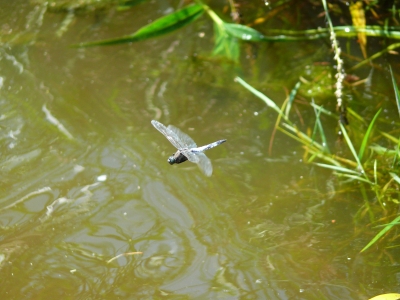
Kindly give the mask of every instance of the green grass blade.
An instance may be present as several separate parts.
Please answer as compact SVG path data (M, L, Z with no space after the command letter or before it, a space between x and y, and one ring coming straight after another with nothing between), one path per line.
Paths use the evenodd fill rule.
M321 112L321 110L316 108L317 107L313 106L316 117L316 122L314 131L313 136L317 129L318 129L322 143L327 153L330 153L330 150L329 150L327 141L320 118ZM311 101L314 102L314 100Z
M330 165L319 163L315 163L316 165L324 168L331 169L337 172L344 173L352 174L355 175L359 175L359 172L353 171L355 170L350 169L340 166Z
M366 149L368 140L370 136L375 123L382 109L379 109L377 113L375 115L368 127L363 139L358 156L359 160L361 161L363 157L364 153Z
M298 90L300 90L299 89L301 85L301 81L297 82L295 86L291 91L289 96L289 100L285 110L285 115L288 120L289 118L289 114L294 100Z
M355 37L359 33L364 33L368 36L383 37L396 39L400 39L400 33L399 29L400 27L396 26L383 27L381 26L368 26L368 25L362 28L354 26L338 26L332 27L333 30L338 37ZM292 41L296 40L307 39L311 40L328 37L329 35L330 28L317 28L319 29L297 30L292 30L272 29L268 31L272 33L279 35L275 36L265 36L264 41L272 40L279 41Z
M331 116L329 117L334 117L334 118L338 119L340 118L336 115L338 114L333 114L331 111L327 110L321 106L318 105L312 102L310 104L312 107L317 109L326 115Z
M380 132L380 134L381 134L393 142L397 144L400 142L400 140L397 138L385 132Z
M348 178L352 180L364 182L370 185L372 185L374 184L367 179L358 175L354 175L341 173L334 173L339 177L344 177Z
M398 183L400 184L400 178L397 174L390 172L389 171L390 176Z
M389 225L389 222L388 224L384 224L375 226L372 228L379 228L384 227L388 225ZM400 222L391 222L390 224L392 225L400 225Z
M239 83L248 90L256 96L266 103L266 105L272 108L286 120L288 121L286 117L283 113L281 109L269 98L262 93L251 86L242 79L239 77L237 77L236 76L235 81Z
M400 116L400 93L397 85L396 82L391 66L390 67L390 71L392 79L393 87L395 92L395 96L398 109L399 114Z
M319 143L314 141L307 135L300 131L295 127L286 123L282 123L282 127L284 127L288 130L296 134L300 142L306 146L311 147L315 147L313 148L320 150L318 151L324 152L325 149L324 146Z
M349 107L347 107L346 106L347 112L351 117L356 119L360 122L366 125L367 125L367 121L366 123L365 118L360 115L355 111Z
M98 41L78 44L72 46L77 47L85 47L96 46L113 45L117 44L141 41L163 35L177 30L191 23L202 15L204 11L203 5L198 5L194 5L188 6L173 13L166 16L162 17L147 25L141 28L137 31L131 35L125 36L118 38Z
M396 150L392 150L381 146L379 145L372 145L368 147L370 148L370 149L380 155L393 156L397 155L398 152Z
M400 221L400 216L399 216L391 222L374 237L360 252L361 253L368 249L371 246L375 243L394 226Z
M353 145L349 137L345 128L342 124L343 123L339 122L340 127L344 137L351 152L352 152L353 156L357 162L359 168L366 177L366 175L362 165L360 161Z
M391 51L395 50L395 49L400 47L400 43L396 43L390 45L385 49L374 54L370 56L366 59L354 66L349 69L348 70L348 71L352 71L357 69L364 65L369 64L375 59L376 59L382 56Z

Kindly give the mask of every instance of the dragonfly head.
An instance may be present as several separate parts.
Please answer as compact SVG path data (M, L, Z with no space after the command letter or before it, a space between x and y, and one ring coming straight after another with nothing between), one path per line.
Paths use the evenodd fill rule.
M170 156L168 159L168 163L172 165L176 163L176 160L174 155Z

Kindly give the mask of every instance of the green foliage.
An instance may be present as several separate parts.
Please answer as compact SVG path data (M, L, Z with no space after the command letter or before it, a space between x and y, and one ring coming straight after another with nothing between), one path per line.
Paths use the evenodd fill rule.
M400 216L398 216L398 217L388 224L386 224L384 228L365 246L360 252L363 252L369 248L374 244L380 240L392 227L399 224L398 222L400 221Z
M257 31L249 27L238 24L230 23L225 22L218 17L209 7L205 6L207 12L214 22L215 42L213 53L215 55L220 55L237 62L239 60L240 50L238 40L249 41L258 41L258 42L263 40L263 35Z
M291 121L288 108L290 101L286 101L282 107L278 107L275 102L257 90L242 79L237 77L235 81L239 83L248 90L267 104L271 108L278 113L277 129L301 143L305 151L305 154L309 156L308 162L327 169L333 170L335 175L341 178L347 179L348 183L355 183L361 190L361 192L365 194L365 185L374 192L379 203L383 210L387 209L383 206L383 201L390 203L399 204L398 200L392 197L393 193L398 194L397 190L400 185L400 178L397 174L400 170L395 163L389 168L383 168L385 159L388 155L398 158L399 150L392 150L376 145L369 145L369 142L377 131L376 126L380 111L379 109L371 121L365 132L352 133L362 136L362 140L358 153L351 137L349 135L345 126L339 123L341 133L348 147L351 157L341 157L336 154L330 154L329 150L326 144L326 140L320 116L322 114L332 117L337 116L312 102L316 117L316 123L312 136L300 131L295 124ZM400 221L400 217L397 217L384 227L361 251L364 251L381 239L390 229ZM368 198L365 196L365 206L369 213L371 220L375 219ZM367 149L380 155L372 161L372 155L365 159ZM384 136L399 144L399 140L385 133L379 132ZM298 83L291 94L292 96L298 88ZM392 184L397 186L393 189L389 188ZM314 162L316 159L324 162ZM374 180L370 180L373 176Z
M112 39L93 42L83 43L74 46L79 47L85 47L96 46L113 45L117 44L141 41L163 35L177 30L191 23L202 15L204 11L203 6L199 5L192 5L184 8L164 17L162 17L147 25L141 28L134 33L130 35L119 38Z
M124 43L137 42L161 36L175 31L194 22L206 11L214 23L214 37L215 43L213 51L213 55L225 57L235 62L239 62L240 52L240 41L253 42L289 42L307 40L325 39L330 37L330 32L334 32L337 37L357 37L358 34L362 33L369 36L381 37L395 39L400 39L400 32L398 27L366 26L361 28L356 26L333 26L328 16L330 28L323 28L304 30L292 30L270 29L268 31L276 35L264 35L258 31L250 27L239 24L225 22L209 7L205 5L200 1L196 1L198 4L191 5L160 18L129 35L112 39L81 43L73 46L76 47L83 47L113 45ZM118 4L117 10L125 10L145 0L102 0L101 4ZM70 7L71 5L79 5L70 1L63 0L55 7ZM380 53L361 62L356 67L363 65L384 54ZM400 47L400 44L392 44L383 52L385 53L396 48ZM80 3L79 9L92 3L94 0L87 0L84 4ZM324 0L322 1L327 11L326 1Z
M207 6L200 4L195 4L184 8L159 19L141 28L131 35L111 39L92 42L81 43L73 46L76 47L86 47L112 45L141 41L173 32L191 23L201 16L205 10L214 22L215 44L213 54L222 56L236 62L238 61L240 54L240 48L239 41L246 41L259 42L264 40L264 36L256 30L246 26L238 24L225 22L220 19L216 13ZM125 9L126 5L121 8ZM131 4L128 0L127 4Z

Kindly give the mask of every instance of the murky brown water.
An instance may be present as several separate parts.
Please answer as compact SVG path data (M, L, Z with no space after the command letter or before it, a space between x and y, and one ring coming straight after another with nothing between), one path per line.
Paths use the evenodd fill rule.
M0 186L0 294L3 299L186 299L359 299L386 290L391 287L372 276L373 270L358 253L371 237L353 238L352 218L360 202L349 201L352 195L334 196L335 179L326 171L302 163L302 153L298 143L278 133L274 139L272 156L267 155L276 114L232 80L240 72L218 60L193 59L193 54L205 58L212 47L212 26L207 18L163 38L132 44L82 49L70 48L71 44L127 34L160 16L171 5L163 1L138 6L125 12L107 11L78 15L66 26L67 13L51 12L44 6L31 5L25 1L1 1L2 43L0 50L0 127L2 180ZM199 145L226 138L227 142L207 153L215 168L212 177L206 178L193 163L169 166L166 160L174 150L167 140L150 125L152 119L177 126L192 136ZM284 81L286 75L276 66L283 45L262 45L259 65L269 64L274 74L262 69L257 72L268 79L255 80L251 71L246 78L278 102L282 102L284 94L278 83Z

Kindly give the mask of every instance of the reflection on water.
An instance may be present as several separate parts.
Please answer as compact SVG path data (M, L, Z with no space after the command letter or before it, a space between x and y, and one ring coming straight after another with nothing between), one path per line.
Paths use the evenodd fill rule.
M82 17L70 22L61 39L56 35L65 15L48 12L45 6L32 6L23 0L4 7L10 10L3 29L6 36L0 50L0 134L2 157L0 164L2 174L0 208L1 219L0 258L0 295L5 299L37 298L140 299L176 298L183 299L349 299L358 297L358 287L370 279L356 278L349 280L349 274L360 269L361 260L355 260L361 245L349 245L342 242L351 239L351 213L338 216L336 212L355 211L356 204L336 203L328 186L333 182L327 173L316 174L294 153L299 145L285 139L275 138L276 158L267 157L271 121L274 115L253 99L246 98L233 83L231 71L215 70L214 66L199 65L185 58L192 49L194 41L177 40L172 36L149 42L105 48L72 49L68 46L93 35L99 38L120 34L120 29L93 27L93 19ZM169 166L165 158L173 152L173 147L160 138L149 122L155 118L174 124L203 144L225 137L230 140L225 147L217 147L209 155L213 161L214 171L212 178L205 177L192 165ZM145 6L121 15L112 21L130 26L133 19L139 22L156 17L157 11ZM214 86L208 77L216 76L223 82ZM341 219L336 226L333 219Z

